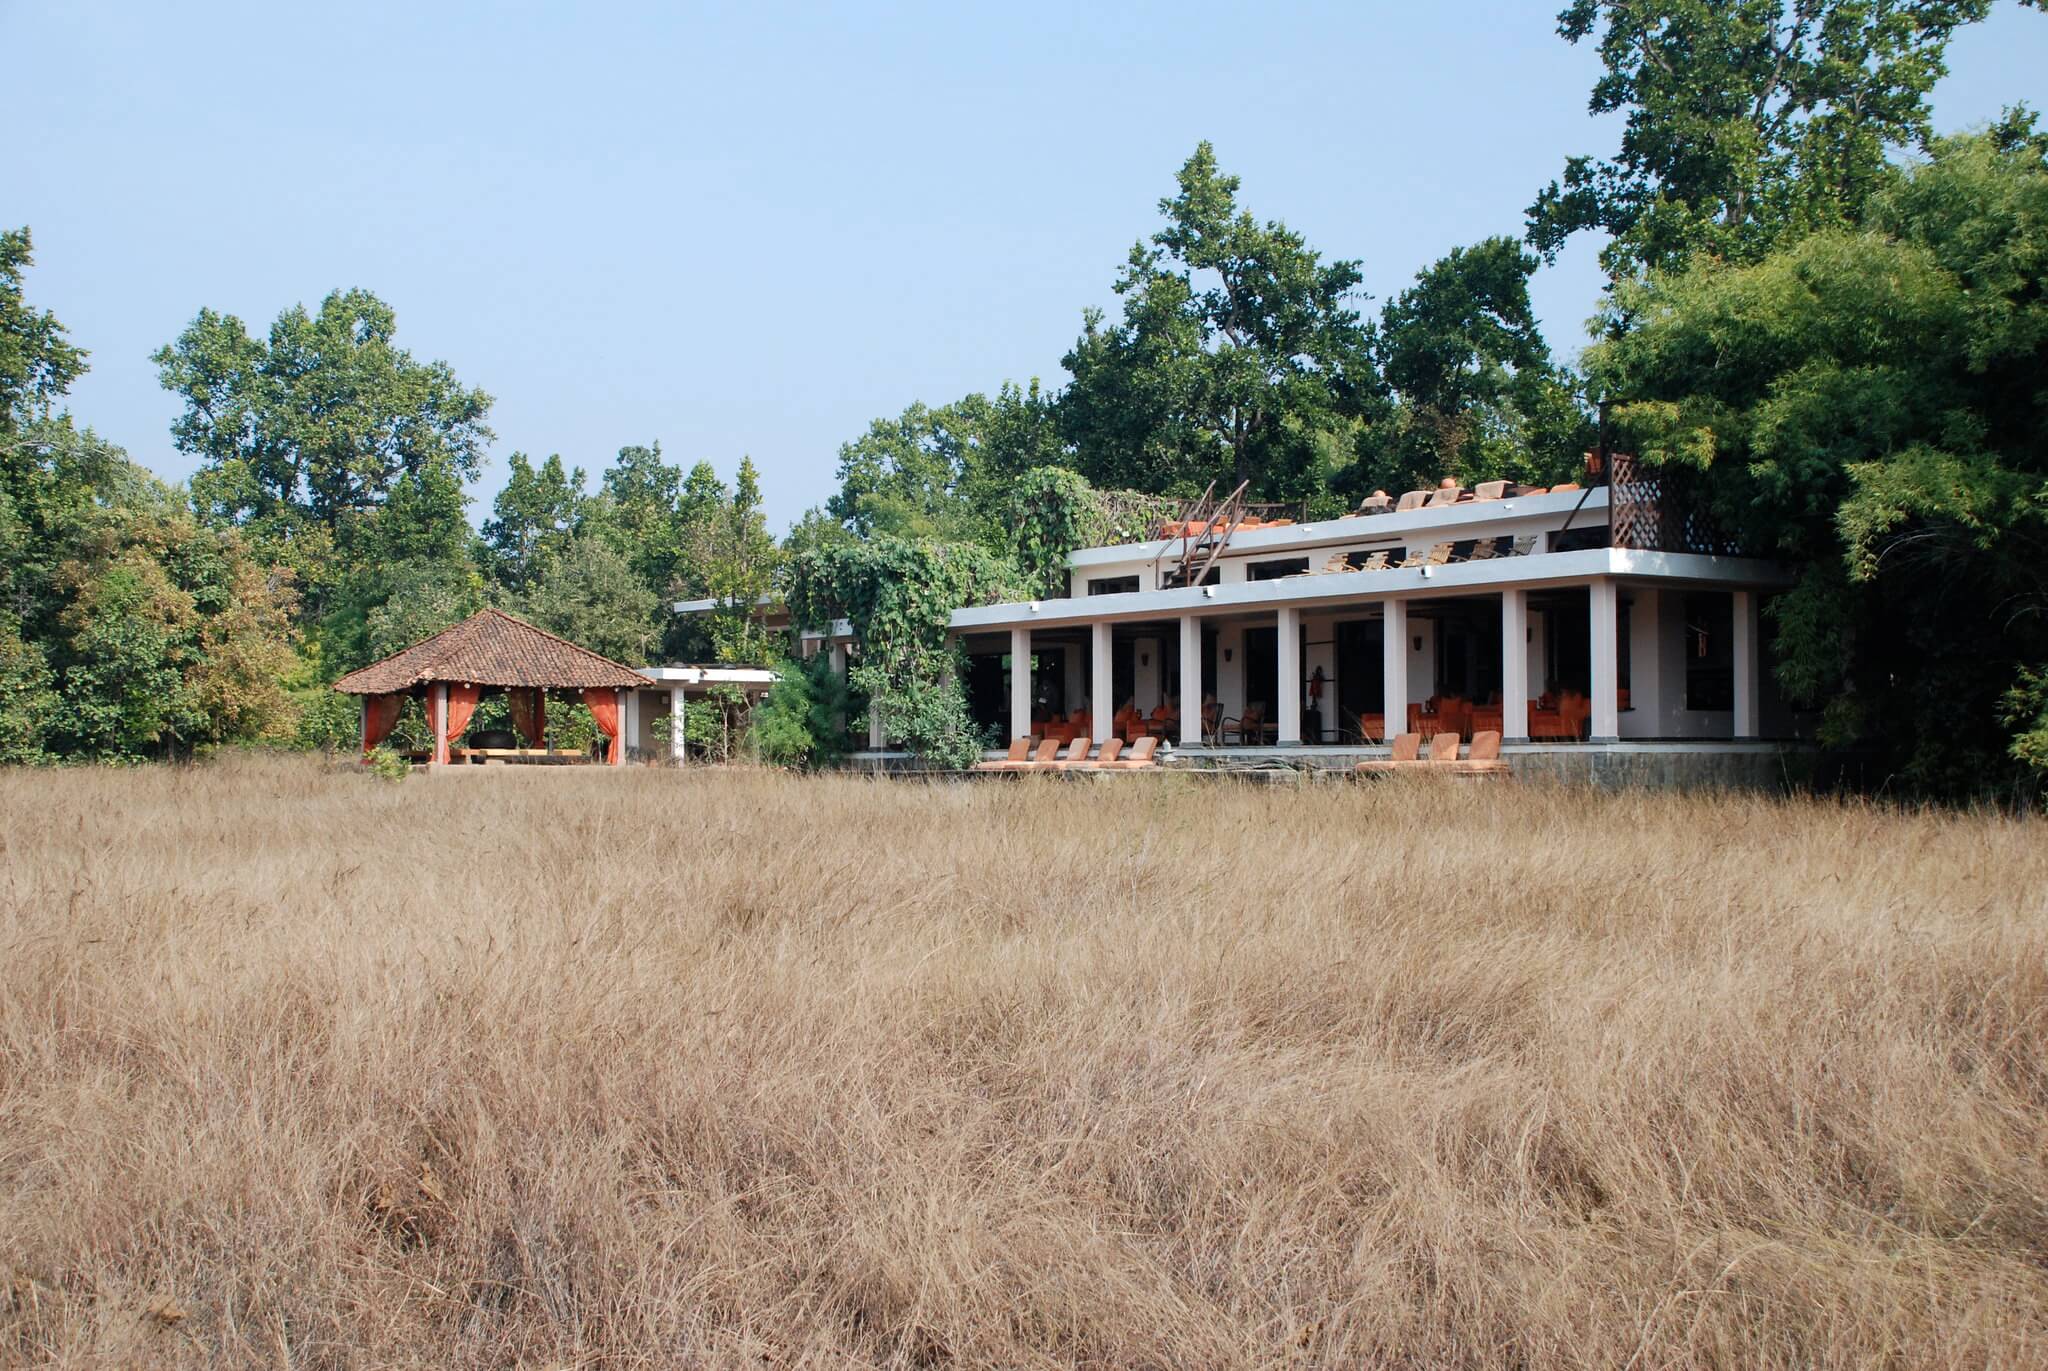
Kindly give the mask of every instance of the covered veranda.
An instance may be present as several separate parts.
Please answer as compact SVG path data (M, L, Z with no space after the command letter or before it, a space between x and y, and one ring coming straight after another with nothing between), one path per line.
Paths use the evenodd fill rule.
M963 609L953 621L976 681L976 711L1011 737L1052 737L1057 727L1085 728L1096 741L1127 735L1133 705L1148 726L1162 708L1183 754L1305 748L1376 748L1392 733L1494 730L1521 747L1734 742L1792 735L1786 712L1768 687L1761 605L1785 580L1781 568L1751 559L1602 547L1473 564L1374 570ZM1067 708L1054 717L1049 671ZM989 698L998 683L1008 698L999 712Z
M495 609L486 609L408 648L338 679L333 689L361 697L361 744L365 756L389 737L408 697L422 701L432 737L432 749L416 759L433 765L503 763L588 763L597 760L582 750L549 747L547 703L550 695L584 703L605 742L603 764L618 766L626 761L625 720L630 692L650 683L641 673ZM463 746L480 701L503 694L518 738L472 740L477 745Z

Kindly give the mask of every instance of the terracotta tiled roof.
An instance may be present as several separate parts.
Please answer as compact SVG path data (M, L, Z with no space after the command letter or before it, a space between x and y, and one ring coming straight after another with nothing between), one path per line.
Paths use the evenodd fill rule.
M340 678L333 688L344 693L367 695L401 692L420 684L443 683L571 689L593 687L631 687L649 684L647 678L627 667L539 629L499 610L488 608L404 650Z

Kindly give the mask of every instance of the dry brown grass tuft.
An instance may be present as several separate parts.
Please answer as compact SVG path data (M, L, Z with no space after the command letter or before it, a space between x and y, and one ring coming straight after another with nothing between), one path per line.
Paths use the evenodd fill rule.
M0 1361L111 1365L1338 1367L2021 1366L2048 1363L2048 835L2039 822L1737 797L1605 796L1521 787L1195 788L1189 781L943 786L753 774L510 773L390 784L305 761L247 760L200 769L0 775Z

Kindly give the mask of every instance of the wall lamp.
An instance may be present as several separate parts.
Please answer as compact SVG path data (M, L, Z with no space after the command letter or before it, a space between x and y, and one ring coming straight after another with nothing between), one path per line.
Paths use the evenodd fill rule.
M1215 598L1217 591L1217 587L1213 586L1205 586L1203 589L1203 594L1205 598Z
M1029 602L1029 611L1034 614L1040 611L1040 604L1036 601Z

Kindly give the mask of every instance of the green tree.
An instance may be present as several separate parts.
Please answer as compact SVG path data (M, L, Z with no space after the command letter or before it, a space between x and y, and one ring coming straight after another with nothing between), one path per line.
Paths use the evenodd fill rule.
M1254 492L1276 499L1309 496L1320 481L1314 436L1356 417L1380 390L1370 360L1370 335L1351 306L1360 278L1357 262L1324 260L1296 233L1277 221L1260 224L1237 206L1238 178L1220 173L1211 146L1204 141L1179 172L1179 193L1159 205L1168 223L1149 242L1134 245L1114 288L1123 300L1123 319L1111 326L1092 310L1065 364L1073 379L1059 406L1063 434L1076 450L1074 466L1098 486L1154 491L1251 480Z
M522 452L514 452L508 460L508 479L494 500L492 517L482 525L482 545L493 580L507 591L522 593L546 574L551 563L564 552L577 528L584 500L585 474L580 466L569 472L557 453L535 467Z
M882 537L815 549L796 559L788 570L786 599L795 625L814 628L844 617L852 628L854 658L851 685L879 707L889 736L903 739L917 754L945 768L964 768L979 757L980 744L965 697L959 649L947 641L951 611L958 606L996 602L1022 594L1014 566L977 545L915 542Z
M203 463L192 483L194 500L206 517L245 526L265 559L293 566L317 610L347 564L365 555L351 540L404 478L464 483L475 478L488 440L489 395L462 385L444 362L421 363L395 344L396 318L390 307L365 290L330 293L315 315L298 305L281 313L263 340L252 338L239 318L204 309L172 343L153 355L163 384L185 403L172 429L175 446Z
M613 659L630 664L647 663L654 654L662 636L662 606L659 598L616 547L599 536L583 534L570 536L559 555L552 557L526 594L516 602L516 611L539 627Z
M583 503L577 528L604 537L626 558L642 581L656 593L668 593L678 574L681 557L681 505L683 472L662 459L660 443L649 446L630 445L620 449L613 464L602 474L599 495Z
M1361 426L1358 441L1362 484L1394 490L1433 486L1444 475L1470 481L1505 478L1536 481L1560 479L1575 467L1592 430L1567 378L1553 363L1535 318L1527 287L1538 260L1509 238L1497 237L1457 249L1418 275L1417 283L1384 306L1375 343L1379 370L1398 399L1376 422Z
M1558 32L1572 44L1597 36L1604 70L1589 99L1590 112L1626 116L1619 154L1612 158L1574 157L1529 210L1529 241L1549 258L1576 232L1595 228L1613 235L1602 260L1617 279L1651 267L1675 267L1696 251L1749 263L1777 244L1818 228L1853 224L1870 193L1884 178L1889 147L1923 145L1930 135L1927 96L1945 70L1945 49L1956 28L1984 18L1992 0L1574 0L1559 15Z
M715 602L708 628L717 661L732 663L756 663L773 660L776 654L769 636L760 623L759 605L774 587L781 552L766 527L757 470L750 458L742 457L734 487L721 502L691 525L691 559L703 576L706 595Z
M86 353L67 341L66 331L51 312L32 308L25 301L22 277L33 261L31 231L26 227L0 233L0 435L47 416L52 402L67 392L71 383L86 370Z
M1996 764L2002 750L2036 769L2043 758L2040 674L2048 665L2048 410L2040 387L2048 369L2048 170L2039 143L1985 136L1938 143L1928 163L1890 176L1865 211L1866 229L1824 231L1770 253L1755 265L1708 264L1622 288L1620 301L1640 326L1588 353L1595 380L1613 397L1616 428L1645 460L1695 474L1720 518L1757 554L1781 557L1802 571L1798 587L1774 603L1780 681L1795 698L1825 706L1828 739L1869 749L1913 786L1951 792L1980 789L2013 772Z
M844 753L844 721L850 710L849 691L824 652L801 661L785 661L777 667L777 681L750 714L749 729L754 745L764 760L780 765L806 767L826 765Z

